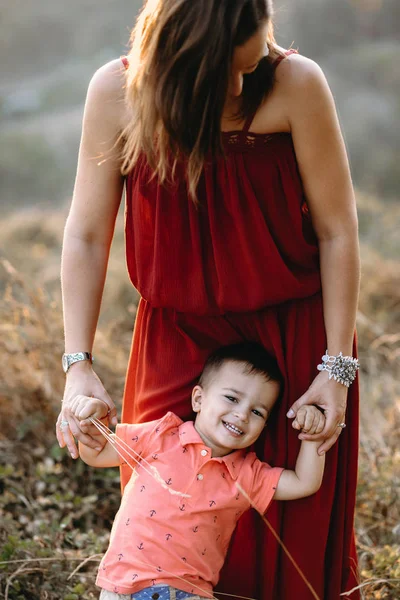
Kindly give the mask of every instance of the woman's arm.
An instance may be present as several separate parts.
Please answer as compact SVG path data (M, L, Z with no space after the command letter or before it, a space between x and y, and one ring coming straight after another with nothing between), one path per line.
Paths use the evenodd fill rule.
M120 172L120 155L117 142L122 126L124 114L123 89L123 67L119 61L112 61L96 72L89 86L85 108L76 180L71 208L67 221L64 234L61 275L65 334L65 352L70 353L82 351L91 352L97 324L115 222L122 195L123 181ZM74 436L93 449L97 442L88 435L84 435L69 408L77 394L100 397L110 406L112 423L116 423L116 408L87 360L73 364L68 372L62 410L57 423L57 437L61 447L67 446L72 456L76 458L77 454ZM69 427L60 429L61 420L69 422Z
M123 181L120 172L120 148L116 146L117 140L120 133L121 113L123 106L121 102L122 77L119 70L123 67L113 61L102 68L95 74L89 86L85 108L76 179L72 203L65 227L61 270L64 309L65 331L65 352L91 351L96 329L111 243L113 237L115 222L122 195Z
M296 55L284 60L279 68L279 78L286 92L287 111L297 159L312 220L319 244L324 317L328 354L333 355L340 353L352 355L353 341L359 290L360 268L356 206L348 162L331 92L320 68L312 60ZM336 425L345 419L347 389L333 380L328 381L328 372L322 372L317 376L308 392L292 406L293 414L303 404L317 404L325 409L327 420L325 428L320 437L327 439L318 450L327 451L338 438L341 430Z

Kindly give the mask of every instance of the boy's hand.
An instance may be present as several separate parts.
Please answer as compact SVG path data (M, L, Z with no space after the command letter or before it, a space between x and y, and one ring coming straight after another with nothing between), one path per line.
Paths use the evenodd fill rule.
M109 423L109 416L111 412L107 403L102 400L85 396L77 396L76 401L73 406L73 415L78 420L80 429L86 433L91 427L97 432L91 435L98 445L94 448L89 447L79 441L78 443L80 455L83 461L90 466L101 467L119 466L119 455L113 445L109 443L109 436L98 430L96 425L92 424L90 419L95 419L100 420L107 428Z
M312 405L302 405L297 412L296 417L293 422L292 425L293 428L300 430L304 433L311 434L318 434L322 432L325 426L325 417L323 413L316 407Z
M73 414L80 422L80 428L84 431L91 425L90 418L102 420L106 419L109 414L109 406L103 401L96 398L92 398L88 400L86 396L77 396L77 397L72 409Z

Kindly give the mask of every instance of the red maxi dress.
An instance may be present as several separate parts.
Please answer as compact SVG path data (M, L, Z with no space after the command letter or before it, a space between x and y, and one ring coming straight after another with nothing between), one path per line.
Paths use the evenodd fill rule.
M317 374L317 366L326 348L321 292L318 247L307 206L290 133L252 134L250 117L243 130L222 133L227 156L205 166L198 188L199 209L189 199L183 166L179 166L175 183L164 187L151 178L150 168L143 156L126 180L126 256L130 278L141 297L136 318L123 404L122 422L142 422L160 418L169 410L186 419L192 418L190 394L208 355L217 347L243 340L253 340L261 343L276 356L285 380L284 396L268 422L265 436L257 442L258 456L274 466L294 467L300 443L286 413L291 404L305 392ZM358 453L358 386L355 382L349 389L346 428L326 458L326 468L321 489L313 496L295 501L271 503L267 517L321 600L339 600L340 594L357 586L357 563L353 531ZM314 597L257 513L249 510L239 521L220 581L215 591L262 600L310 600ZM359 599L358 591L349 598Z

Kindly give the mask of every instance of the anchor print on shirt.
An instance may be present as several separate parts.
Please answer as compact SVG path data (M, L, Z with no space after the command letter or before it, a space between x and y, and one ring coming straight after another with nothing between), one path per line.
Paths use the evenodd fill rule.
M135 572L132 576L132 581L134 581L137 577L138 579L138 574L136 573Z
M157 514L155 510L153 509L154 510L150 510L150 517L152 517L156 514Z
M185 447L187 446L183 447L182 452L185 453L188 451L187 447Z
M139 550L143 550L144 549L144 545L142 541L137 547Z
M159 566L156 568L157 572L162 572L163 569Z
M216 523L217 522L217 518L216 514L213 518L213 522Z
M179 510L182 512L184 512L186 508L186 504L183 504L179 506Z
M123 559L123 555L124 554L120 553L116 556L118 556L118 561L121 561L122 557Z
M204 549L201 553L203 557L206 553L206 548L204 548Z
M139 438L137 435L133 437L132 440L134 442L138 442Z
M125 525L126 524L127 527L130 523L130 519L129 517L126 521Z
M141 492L145 491L146 487L145 489L145 485L142 485L140 489L140 493Z
M157 460L158 458L158 454L156 453L152 455L153 460Z
M193 527L192 530L194 533L197 533L199 529L199 528L197 525Z
M172 534L168 533L166 534L165 535L167 541L172 538Z
M216 504L217 503L213 500L210 500L209 503L209 507L215 506Z
M170 486L171 484L172 486L172 479L170 478L167 480L165 480L165 483Z
M157 580L155 579L150 580L152 581L152 586L154 586L155 585Z

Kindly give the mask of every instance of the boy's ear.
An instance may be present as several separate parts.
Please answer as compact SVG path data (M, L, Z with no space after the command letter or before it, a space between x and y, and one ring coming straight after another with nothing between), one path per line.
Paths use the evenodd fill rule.
M201 386L197 385L193 388L192 393L192 408L194 412L199 413L201 408L201 403L203 390L202 390Z

